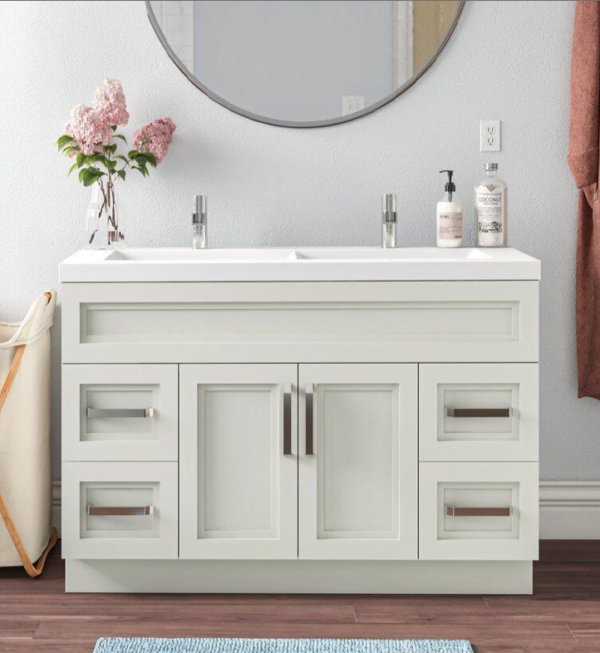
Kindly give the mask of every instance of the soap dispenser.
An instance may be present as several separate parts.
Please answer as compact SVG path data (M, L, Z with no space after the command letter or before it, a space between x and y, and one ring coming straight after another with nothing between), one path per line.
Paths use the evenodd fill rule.
M448 177L443 196L437 204L436 214L437 234L437 247L461 247L463 238L463 208L462 204L455 195L456 187L452 180L454 172L453 170L443 170L439 173L446 173Z

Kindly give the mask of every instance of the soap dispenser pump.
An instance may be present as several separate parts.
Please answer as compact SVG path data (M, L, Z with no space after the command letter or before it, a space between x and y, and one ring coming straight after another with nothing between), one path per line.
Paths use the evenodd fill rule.
M456 187L453 181L454 170L441 170L440 173L446 173L448 177L443 196L437 204L436 214L437 236L437 247L461 247L463 238L463 206L456 196Z

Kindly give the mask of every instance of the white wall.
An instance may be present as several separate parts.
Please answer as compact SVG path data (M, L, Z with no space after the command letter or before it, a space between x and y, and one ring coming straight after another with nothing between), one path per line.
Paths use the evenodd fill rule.
M18 320L36 294L57 283L58 262L81 246L88 192L66 177L67 162L52 149L73 104L90 100L95 86L107 75L123 81L132 116L131 128L156 117L171 116L179 126L171 153L150 180L131 178L120 190L121 212L127 220L127 242L140 246L188 246L193 193L209 194L209 233L212 246L319 245L378 245L380 236L380 194L395 191L400 199L400 241L403 246L434 245L435 204L444 187L440 169L454 167L458 192L467 205L467 242L473 241L471 195L486 160L496 159L509 188L510 243L542 260L541 458L543 479L600 479L600 401L576 399L574 292L576 194L565 163L568 127L568 81L573 2L468 2L454 37L434 67L401 98L372 115L344 125L314 130L290 130L254 123L225 110L202 95L172 64L148 23L143 2L0 2L0 319ZM503 119L503 151L494 157L478 153L478 119ZM54 444L55 476L59 475L59 328L54 328Z

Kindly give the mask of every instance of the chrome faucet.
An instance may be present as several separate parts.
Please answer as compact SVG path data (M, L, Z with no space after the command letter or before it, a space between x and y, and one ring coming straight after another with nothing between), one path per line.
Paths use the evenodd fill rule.
M207 248L207 197L203 195L194 195L192 226L192 248L196 249Z
M396 196L393 194L383 194L383 210L382 214L383 218L383 235L382 248L396 248L396 226L397 222L396 203Z

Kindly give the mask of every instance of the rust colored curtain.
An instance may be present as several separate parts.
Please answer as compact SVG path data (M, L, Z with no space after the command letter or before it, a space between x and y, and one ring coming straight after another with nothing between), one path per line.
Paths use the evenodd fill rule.
M576 293L577 348L579 397L593 397L600 400L600 201L598 188L599 176L599 136L600 82L600 2L590 1L577 1L575 9L571 69L571 102L568 164L579 192L578 210Z

